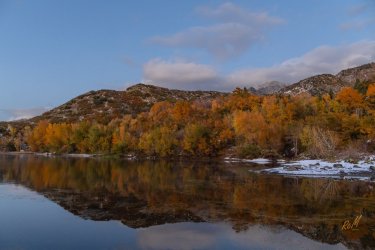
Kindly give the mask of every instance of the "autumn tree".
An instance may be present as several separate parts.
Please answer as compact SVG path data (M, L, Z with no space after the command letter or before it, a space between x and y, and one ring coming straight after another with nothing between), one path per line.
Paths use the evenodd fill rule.
M108 153L111 151L112 141L112 133L106 126L99 124L93 124L88 131L87 144L89 152L90 153Z
M350 87L346 87L336 94L336 99L342 106L346 111L351 112L355 112L358 114L363 107L363 102L362 97L357 91Z
M85 153L89 152L89 147L88 138L89 132L91 125L88 121L83 121L72 125L71 144L74 152Z
M186 126L184 130L183 149L189 153L193 155L205 155L207 156L212 154L213 152L213 148L210 142L211 132L208 126L205 125L201 123L191 123Z
M47 149L45 145L46 140L45 136L46 134L46 130L49 124L48 121L44 120L43 120L39 122L38 123L31 133L29 133L27 138L27 142L30 147L32 151L37 152L43 151Z
M139 144L139 148L149 155L156 155L164 157L173 154L174 150L177 145L176 134L175 128L168 127L162 126L164 127L158 127L154 129L143 134L140 139Z
M366 102L367 105L370 111L373 115L375 115L375 111L374 113L375 107L375 83L370 85L369 85L367 90L365 98Z
M241 140L251 144L256 144L262 147L266 145L267 133L268 126L263 116L260 112L256 111L251 112L245 111L239 111L234 114L233 119L233 125L236 135Z
M12 150L19 150L25 138L32 151L96 153L142 153L152 156L188 155L197 156L212 156L236 149L241 157L267 156L280 154L294 156L303 151L311 155L319 156L332 155L336 150L355 145L375 141L375 84L368 84L366 94L362 88L360 93L351 87L343 88L335 97L334 92L316 96L304 93L297 96L282 96L278 95L256 96L247 89L237 88L232 94L224 95L213 100L165 101L155 103L149 111L125 116L111 120L103 114L95 120L70 123L51 124L46 121L41 121L32 128L22 129L2 128L1 147L12 146Z
M60 124L48 124L48 125L45 132L45 146L50 150L48 151L57 152L72 152L71 143L71 139L72 129L70 124L62 123Z

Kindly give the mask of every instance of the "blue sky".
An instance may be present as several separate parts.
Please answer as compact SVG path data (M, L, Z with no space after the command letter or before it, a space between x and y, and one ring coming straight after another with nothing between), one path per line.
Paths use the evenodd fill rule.
M336 73L342 69L359 65L375 60L375 1L360 0L256 1L200 1L142 0L136 1L54 0L0 0L0 120L5 120L28 117L61 104L78 95L91 90L104 89L123 89L132 84L142 82L180 89L212 89L229 91L238 86L256 86L264 82L275 80L292 83L312 75L322 73Z

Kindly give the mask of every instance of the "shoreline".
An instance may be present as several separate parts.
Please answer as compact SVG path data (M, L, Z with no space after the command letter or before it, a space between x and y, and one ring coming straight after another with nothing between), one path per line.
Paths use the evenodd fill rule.
M185 157L181 156L168 158L164 157L154 157L131 154L126 155L96 154L73 154L40 153L28 151L20 152L7 152L1 151L0 155L29 155L47 157L78 158L97 158L109 158L135 161L142 160L158 160L179 161L214 162L218 162L226 164L238 164L245 163L256 164L265 168L261 169L249 169L249 172L264 174L274 174L286 176L290 176L323 178L348 179L375 180L375 154L363 154L357 161L349 160L345 160L341 158L333 159L315 159L303 157L291 159L282 158L276 159L263 158L247 159L226 156L216 157Z

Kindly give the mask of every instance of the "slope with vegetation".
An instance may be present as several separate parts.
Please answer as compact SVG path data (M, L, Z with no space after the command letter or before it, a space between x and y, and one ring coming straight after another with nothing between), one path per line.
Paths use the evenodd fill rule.
M30 120L32 122L37 122L43 120L47 120L53 123L69 122L89 121L95 120L101 123L108 123L111 119L120 118L127 114L135 115L145 111L149 111L153 104L162 101L167 101L174 102L182 100L190 101L191 100L200 100L205 101L226 94L213 91L192 91L172 90L165 88L149 85L141 84L137 84L130 87L125 91L106 90L92 91L77 97L66 103L41 115Z
M41 152L72 153L104 153L137 154L151 156L218 156L224 154L234 154L242 157L275 156L295 156L302 153L318 157L327 157L335 155L338 151L352 148L363 151L375 151L375 84L371 84L364 95L350 87L344 88L333 97L328 94L318 97L303 95L293 97L276 95L266 96L257 96L243 89L237 89L230 95L218 97L212 101L192 100L169 101L155 102L149 111L113 119L107 123L101 123L95 120L55 123L42 119L33 127L27 126L21 129L8 128L11 135L8 140L8 148L19 149L24 141L32 151Z
M125 154L150 156L154 157L201 156L213 157L226 155L250 158L259 156L270 157L294 157L302 154L313 157L332 157L343 151L350 152L375 152L375 84L371 84L370 79L374 82L373 71L375 64L370 64L344 71L335 76L323 76L336 81L340 86L339 90L313 88L308 91L303 91L298 95L279 94L260 96L246 89L237 88L230 94L214 92L172 90L148 85L139 84L129 88L125 91L109 91L105 90L87 93L53 110L31 120L0 124L0 146L2 150L29 150L37 152ZM321 75L309 79L317 79L314 85L328 86L328 83L320 83ZM337 76L346 81L338 81Z

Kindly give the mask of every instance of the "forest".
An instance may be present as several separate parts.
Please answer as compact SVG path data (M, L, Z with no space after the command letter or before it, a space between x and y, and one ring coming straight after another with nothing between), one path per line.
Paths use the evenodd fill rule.
M165 101L154 104L150 110L136 115L126 115L120 119L114 119L105 125L94 120L71 123L50 123L45 119L32 126L26 126L18 129L10 125L3 131L0 143L7 151L15 151L24 150L36 152L65 153L77 153L131 155L157 157L209 157L232 156L244 158L269 157L295 157L301 154L310 157L333 157L339 152L375 152L375 83L364 86L346 87L336 94L328 93L321 96L300 95L296 96L275 95L257 96L246 89L236 88L231 94L208 101Z

